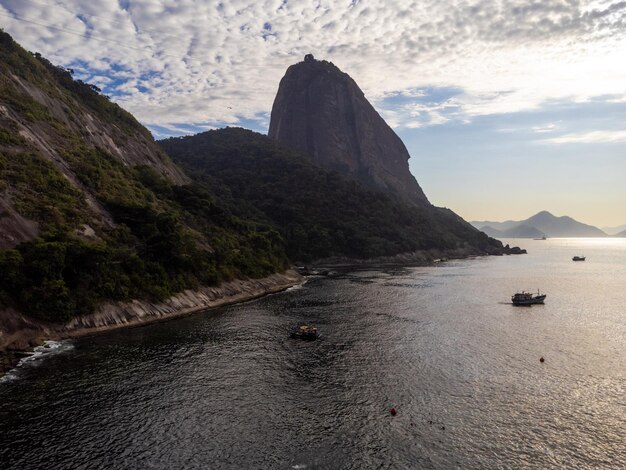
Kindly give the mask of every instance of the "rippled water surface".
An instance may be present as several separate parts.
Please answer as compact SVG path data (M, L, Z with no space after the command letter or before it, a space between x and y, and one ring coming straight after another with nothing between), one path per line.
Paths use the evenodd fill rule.
M499 467L626 468L626 240L556 240L519 242L531 252L526 256L496 257L449 262L436 267L357 271L330 278L312 278L305 286L245 304L209 311L182 319L78 340L60 353L26 363L0 385L0 468L29 468L495 468ZM507 303L515 290L539 288L548 294L546 305L519 309ZM289 339L289 327L301 323L315 323L324 335L316 343ZM572 263L572 255L587 255L585 263ZM398 415L392 418L389 407L397 407Z

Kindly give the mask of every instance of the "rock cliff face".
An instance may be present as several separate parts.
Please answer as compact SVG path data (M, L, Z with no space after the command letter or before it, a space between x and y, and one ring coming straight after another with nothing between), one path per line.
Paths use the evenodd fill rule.
M304 61L289 67L281 82L272 109L269 137L291 148L302 152L313 158L320 165L339 172L372 187L398 196L417 204L428 204L427 198L408 168L409 154L402 141L375 110L353 79L330 62L315 60L312 55L307 55Z

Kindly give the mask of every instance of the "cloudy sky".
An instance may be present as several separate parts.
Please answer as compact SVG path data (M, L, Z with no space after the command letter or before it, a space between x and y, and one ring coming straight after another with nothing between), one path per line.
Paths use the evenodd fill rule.
M356 80L376 108L403 138L411 154L411 169L433 204L452 208L468 220L523 219L542 209L600 226L626 225L626 1L546 0L527 1L475 0L348 0L344 1L264 0L0 0L0 26L30 51L38 51L57 64L73 68L79 78L95 84L149 127L157 138L198 132L234 124L266 133L273 99L285 69L308 53L335 63Z

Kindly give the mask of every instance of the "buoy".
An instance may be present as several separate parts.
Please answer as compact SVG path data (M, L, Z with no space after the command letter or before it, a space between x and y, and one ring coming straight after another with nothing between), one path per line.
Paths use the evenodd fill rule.
M540 360L541 364L542 363L545 361L544 357L541 357Z
M397 411L395 407L392 407L390 410L390 414L393 416L395 416L397 413Z

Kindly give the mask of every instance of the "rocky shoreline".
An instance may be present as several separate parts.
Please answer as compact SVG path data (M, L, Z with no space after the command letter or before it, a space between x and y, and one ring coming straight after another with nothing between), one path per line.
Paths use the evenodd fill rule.
M336 257L317 260L310 264L315 271L303 270L299 273L293 270L259 279L233 280L214 287L205 287L195 290L186 290L160 302L140 300L102 304L95 313L75 318L66 324L53 324L31 319L13 310L0 311L0 375L14 367L21 358L29 354L32 349L43 344L47 340L58 340L100 333L119 328L137 326L184 316L203 310L250 300L269 294L281 291L303 282L303 274L317 272L317 268L350 269L367 267L400 266L424 266L433 265L440 261L494 255L525 254L526 250L506 245L500 250L496 250L492 253L486 253L471 247L461 248L454 250L427 250L362 260L343 257Z
M14 367L20 359L47 340L57 340L89 335L125 327L139 326L160 321L164 321L212 308L251 300L269 294L279 292L303 282L304 278L292 269L283 273L279 273L260 279L233 280L214 287L205 287L195 290L185 290L161 302L153 302L145 300L135 300L128 302L107 303L100 306L94 313L76 318L65 324L53 324L31 319L13 310L0 311L0 375Z
M367 259L357 259L345 257L336 257L320 259L314 261L309 265L315 268L339 268L362 267L395 266L430 266L442 261L456 259L465 259L484 256L495 256L527 254L527 251L518 247L510 247L508 244L500 249L495 249L488 253L473 247L465 247L452 250L422 250L394 255Z

